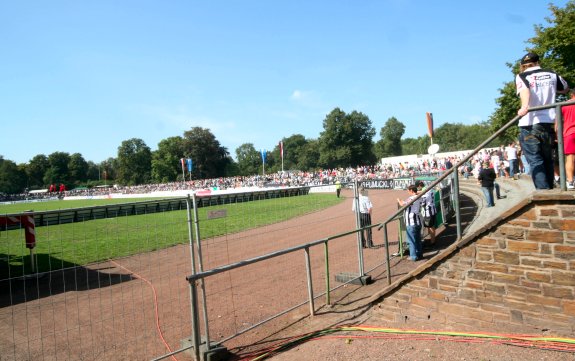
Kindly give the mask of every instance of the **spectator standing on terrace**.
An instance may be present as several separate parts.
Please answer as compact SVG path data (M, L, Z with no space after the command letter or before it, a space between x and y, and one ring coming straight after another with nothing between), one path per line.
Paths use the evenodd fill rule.
M478 182L481 186L482 192L483 192L487 203L487 207L492 207L495 205L494 200L494 191L496 175L495 171L491 166L490 168L490 163L486 161L483 164L482 168L479 173L478 178Z
M425 194L422 196L423 202L422 201L423 221L423 226L427 228L429 236L429 245L434 245L436 240L436 226L436 218L437 210L435 204L435 191L432 189L427 189L424 184L422 180L415 182L419 193L423 192Z
M575 181L574 177L575 173L575 105L562 107L563 121L563 139L564 143L565 165L567 184L567 189L571 190L575 189ZM571 94L570 100L575 100L575 89L573 89L570 94Z
M437 209L435 206L435 190L432 188L428 189L422 181L418 181L414 183L416 184L418 193L424 193L423 197L420 197L423 199L421 211L423 212L423 226L427 228L427 232L429 235L429 245L432 246L435 244L435 226L437 214Z
M517 179L516 175L518 170L518 164L517 149L514 142L511 142L507 148L506 146L505 152L507 161L509 162L509 176L513 179Z
M365 229L360 232L362 247L365 248L373 248L372 234L371 223L371 215L373 206L370 200L364 187L359 188L359 212L360 226L361 228L368 227L370 228ZM356 200L354 199L352 207L352 211L356 212Z
M422 223L420 213L421 206L423 199L419 198L404 210L404 218L410 254L410 260L415 261L419 260L423 258L423 246L421 240L421 235ZM398 204L403 207L412 201L417 195L417 187L413 184L408 186L409 197L404 201L397 199Z
M530 168L532 179L536 189L552 189L554 185L553 145L556 138L554 127L555 117L555 108L528 112L529 108L539 106L553 104L557 93L566 93L569 89L567 82L560 76L551 70L542 69L539 64L539 57L536 53L530 52L523 56L520 62L520 72L515 79L517 93L520 97L521 107L516 114L522 117L519 121L519 139L522 151L525 155Z
M500 170L500 166L501 160L499 154L500 153L496 150L494 150L491 154L490 160L496 174L496 175L500 176L501 175Z

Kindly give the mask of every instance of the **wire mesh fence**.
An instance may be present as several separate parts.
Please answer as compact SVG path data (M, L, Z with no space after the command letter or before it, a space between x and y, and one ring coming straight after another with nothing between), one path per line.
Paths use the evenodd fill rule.
M44 217L46 224L36 224L37 243L32 256L26 247L23 228L3 229L0 233L0 360L144 360L162 357L182 348L192 335L191 294L186 277L196 271L209 270L330 237L327 249L321 244L309 248L309 265L311 277L311 292L321 305L327 301L327 285L337 288L336 275L358 276L362 272L359 259L365 260L364 270L374 268L386 262L383 248L361 249L355 232L356 218L352 210L353 190L345 188L340 199L327 187L328 193L308 187L290 192L259 192L257 196L199 197L197 208L183 209L182 203L191 201L183 198L171 206L155 205L152 199L136 213L131 206L118 207L126 213L97 212L98 217L76 216L73 222L57 222L58 218ZM287 310L302 307L309 299L306 251L295 252L209 277L204 282L204 296L200 300L200 330L215 344L225 341L232 345L238 335ZM396 210L395 199L400 190L370 190L375 209L374 224ZM178 352L172 359L187 360L193 357L188 353ZM382 234L374 230L375 245L383 243ZM200 238L200 247L190 246ZM391 223L391 239L396 231ZM36 261L32 271L32 258Z

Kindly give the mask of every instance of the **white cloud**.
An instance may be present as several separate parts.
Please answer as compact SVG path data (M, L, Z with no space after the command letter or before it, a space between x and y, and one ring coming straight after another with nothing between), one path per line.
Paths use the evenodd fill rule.
M291 96L291 99L295 101L300 101L304 99L304 92L299 90L294 90Z
M290 100L299 105L311 108L325 108L326 106L319 95L313 91L308 91L296 89L291 93Z

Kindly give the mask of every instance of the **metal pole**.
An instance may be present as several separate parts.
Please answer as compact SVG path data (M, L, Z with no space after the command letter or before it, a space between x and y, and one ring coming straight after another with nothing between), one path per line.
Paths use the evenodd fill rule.
M190 303L191 311L192 333L192 343L194 351L195 360L200 361L199 350L199 346L201 341L200 336L198 312L198 308L197 291L196 280L190 281ZM195 254L193 244L192 224L191 213L191 203L189 193L186 199L188 231L191 265L191 271L194 276L196 274L195 259Z
M359 276L362 277L364 276L363 248L362 245L361 238L363 234L363 229L356 233L358 252L358 256ZM356 229L361 229L360 218L360 214L359 193L358 182L356 178L354 181L354 195L356 222Z
M565 167L564 150L563 127L564 126L563 121L562 107L557 105L556 110L557 133L558 149L559 166L560 178L560 187L562 191L567 191L566 184L566 174Z
M308 292L309 301L310 315L313 316L315 315L313 288L311 269L310 259L309 248L307 247L304 249L305 253L306 270L307 274Z
M388 285L392 284L391 283L391 276L390 272L391 272L390 266L390 262L389 245L388 238L387 223L384 223L384 239L386 258L386 263L387 275Z
M328 243L329 242L325 241L324 246L325 265L326 281L326 304L329 305L331 304L330 297L330 283L329 262L329 258Z
M440 196L439 198L440 200L439 205L440 203L440 209L442 217L442 223L445 225L447 225L446 217L446 213L444 203L444 198L442 193L442 189L440 187L440 190L438 192Z
M198 253L198 268L200 272L203 272L203 261L201 243L200 230L198 210L197 203L197 199L195 193L192 194L193 207L194 225L196 237L196 245ZM204 325L205 330L206 350L210 350L211 349L209 333L208 317L207 304L207 298L205 288L205 280L206 279L202 278L199 280L200 284L200 288L202 296Z
M403 231L405 230L404 219L404 215L402 215L402 216L398 218L399 223L398 226L398 254L400 258L402 258L404 254L403 247ZM398 209L402 207L398 205Z
M192 281L190 284L191 313L192 317L192 342L193 348L194 360L200 361L200 354L199 350L200 338L198 326L199 322L197 318L198 311L197 308L197 290L196 281Z
M458 171L454 171L453 174L453 192L454 196L453 200L454 204L456 219L457 240L460 240L462 236L461 217L460 207L459 202L459 184Z
M36 266L34 250L33 248L30 248L30 255L31 265L32 273L36 273Z

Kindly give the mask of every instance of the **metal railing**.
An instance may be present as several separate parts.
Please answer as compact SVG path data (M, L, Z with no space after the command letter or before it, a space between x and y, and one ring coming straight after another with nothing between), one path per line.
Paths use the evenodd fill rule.
M453 191L454 196L453 199L456 218L457 240L461 239L462 234L461 225L461 213L458 196L459 192L459 167L467 162L481 150L506 131L517 122L522 117L517 115L493 134L480 144L466 156L434 181L427 187L433 188L449 177L452 177ZM561 110L563 106L575 105L575 101L563 102L529 108L529 112L546 109L555 108L557 116L557 126L558 154L560 174L560 186L561 190L566 191L566 183L565 164L563 142L563 119ZM425 194L421 193L391 216L385 221L381 223L386 230L387 224L392 221L406 209ZM387 230L383 233L387 234Z
M285 249L275 252L204 271L200 268L198 273L193 269L194 273L186 277L189 283L192 302L193 332L193 346L186 347L172 353L164 355L153 360L160 360L173 354L192 348L197 361L200 359L199 348L201 338L199 325L199 308L197 300L198 281L203 292L204 280L209 277L249 265L304 250L308 290L308 300L273 316L259 322L231 336L212 344L209 338L209 326L205 323L205 346L208 351L214 346L221 344L240 334L248 331L297 308L309 303L309 314L314 315L315 309L314 300L325 295L326 299L326 304L330 305L329 260L328 243L332 240L355 233L357 234L359 271L357 278L362 277L365 273L362 257L361 243L358 234L366 228L384 228L385 261L388 284L391 284L391 258L388 225L392 222L401 220L401 216L407 208L423 196L424 191L407 204L401 207L384 221L361 229L357 218L355 230L324 238L298 246ZM462 238L462 232L461 209L459 201L459 168L466 163L480 151L505 132L519 120L521 116L516 116L456 163L453 167L442 174L435 180L428 184L428 188L434 188L443 182L449 184L451 190L450 195L455 216L456 236L456 242ZM314 295L309 257L309 248L323 245L325 254L326 290L322 295ZM568 105L575 105L575 101L571 101L530 108L529 112L556 107L558 117L558 152L560 167L560 184L562 190L566 190L565 173L565 163L563 149L562 118L561 107ZM201 253L200 236L196 230L196 247ZM357 202L358 194L358 186L356 182L354 188L354 202ZM207 322L206 305L204 301L204 321ZM196 229L199 230L199 226L195 224ZM203 297L205 302L205 293Z

